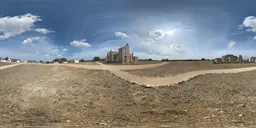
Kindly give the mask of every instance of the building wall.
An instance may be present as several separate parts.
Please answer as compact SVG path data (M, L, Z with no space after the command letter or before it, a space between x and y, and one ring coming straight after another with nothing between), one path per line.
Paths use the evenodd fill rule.
M137 59L137 60L133 58L133 54L130 54L129 46L127 43L126 46L122 47L118 49L118 54L117 52L113 52L111 49L111 51L107 53L106 61L108 62L121 63L133 63L138 60L138 56Z
M238 60L239 63L243 63L243 58L240 54Z
M238 57L233 55L224 55L226 56L222 56L222 63L234 63L238 62L237 59L238 61Z
M227 56L222 56L222 63L226 63L227 62L226 57Z
M137 63L138 61L138 57L134 56L132 58L134 59L132 59L134 63Z

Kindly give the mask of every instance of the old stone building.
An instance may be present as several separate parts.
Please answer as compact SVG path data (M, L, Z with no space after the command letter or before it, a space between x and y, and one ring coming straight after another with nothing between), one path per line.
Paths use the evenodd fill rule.
M222 56L222 63L236 63L238 61L238 57L233 55L234 54L229 54Z
M251 57L250 59L250 63L256 63L256 57Z
M106 61L106 62L111 63L137 63L138 61L138 57L134 56L133 57L133 52L131 55L130 51L128 43L127 42L126 46L119 48L118 52L110 50L107 54Z
M213 61L214 64L218 64L222 63L222 59L220 58L217 58L213 59Z
M243 63L244 61L242 55L239 55L238 60L239 63Z

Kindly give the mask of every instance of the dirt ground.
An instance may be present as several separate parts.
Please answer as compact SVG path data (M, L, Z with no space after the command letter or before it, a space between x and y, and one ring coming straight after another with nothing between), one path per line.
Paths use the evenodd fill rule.
M167 64L154 68L148 69L124 70L125 71L129 72L129 73L141 76L154 77L172 76L175 75L191 71L201 70L218 69L229 69L236 68L249 67L256 66L256 64L252 63L244 64L238 64L240 63L234 64L214 64L210 61L195 61L191 62L170 62Z
M81 62L79 63L73 63L75 64L88 65L100 65L98 63L94 62Z
M0 62L0 66L4 66L12 64L13 63L10 63Z
M215 74L202 76L198 76L197 78L177 85L153 88L148 88L144 86L134 85L120 79L106 71L100 70L91 70L72 68L59 66L33 65L20 65L18 66L1 70L0 75L0 109L0 125L5 126L16 125L49 126L55 125L70 126L80 126L87 127L91 126L120 127L140 126L151 127L195 127L213 127L246 126L255 125L256 119L256 86L256 71L246 72L234 74Z
M137 63L111 63L101 62L107 65L137 65L150 64L154 64L163 63L163 61L140 61Z

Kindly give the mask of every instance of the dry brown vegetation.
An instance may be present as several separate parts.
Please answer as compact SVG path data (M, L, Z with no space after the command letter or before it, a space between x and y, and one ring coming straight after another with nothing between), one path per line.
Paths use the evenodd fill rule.
M13 63L10 63L0 62L0 66L4 66L12 64Z
M98 63L94 62L80 62L78 63L73 63L75 64L88 65L100 65Z
M138 65L149 64L153 64L162 63L162 61L140 61L137 63L111 63L101 62L108 65Z
M249 67L256 66L256 64L252 63L245 64L243 63L225 64L214 64L210 61L189 61L185 62L170 62L167 64L159 67L148 69L124 70L132 74L138 75L141 76L157 77L159 76L163 77L164 76L175 75L191 71L201 70L218 69L229 69L236 68Z
M107 71L79 69L58 66L28 65L20 65L15 67L1 70L0 75L0 100L0 124L4 126L11 125L70 125L78 125L86 127L91 126L105 126L109 127L132 126L150 126L155 127L166 124L176 127L177 124L188 127L219 127L235 125L237 126L246 125L255 125L256 107L255 103L256 95L256 71L233 74L218 74L199 76L194 79L177 85L153 88L147 88L144 86L133 85L114 76Z

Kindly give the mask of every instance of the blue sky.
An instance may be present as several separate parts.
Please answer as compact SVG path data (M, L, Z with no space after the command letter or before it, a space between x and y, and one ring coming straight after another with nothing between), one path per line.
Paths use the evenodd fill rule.
M91 59L95 56L105 57L107 52L111 49L115 50L129 42L132 52L140 58L146 58L161 59L163 58L176 59L216 58L226 54L232 53L238 55L242 55L245 57L256 56L256 52L254 49L256 45L256 7L255 9L256 1L252 0L177 0L78 0L74 1L68 0L0 0L0 57L8 56L12 58L19 58L25 60L31 59L40 60L52 60L53 58L62 57L78 59Z

